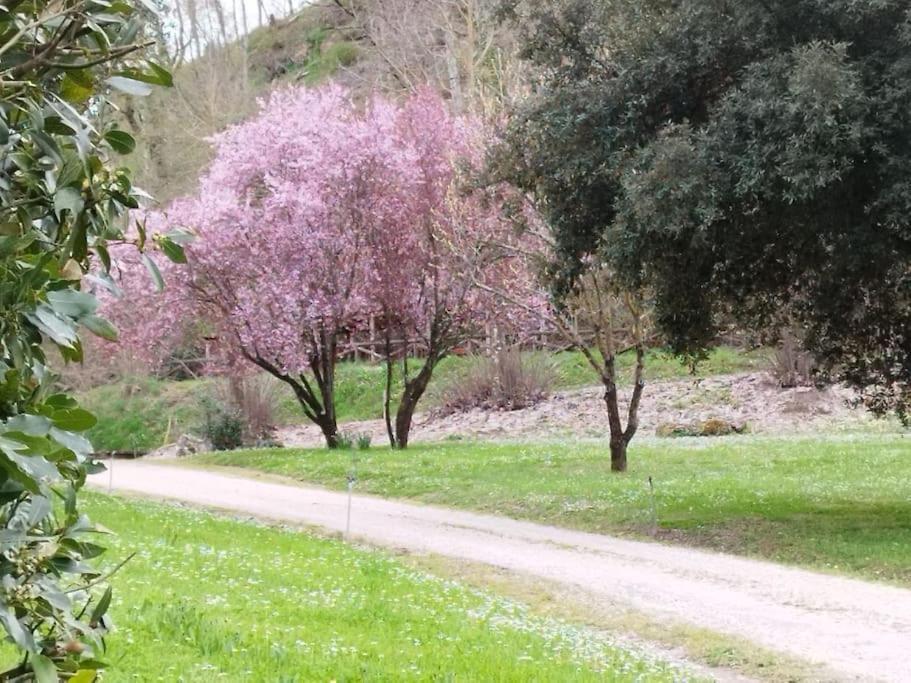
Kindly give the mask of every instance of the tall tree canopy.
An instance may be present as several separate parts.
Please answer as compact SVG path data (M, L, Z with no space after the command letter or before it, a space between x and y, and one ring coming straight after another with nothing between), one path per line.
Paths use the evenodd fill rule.
M509 2L508 12L522 15L529 32L526 55L545 69L542 87L512 126L496 165L502 176L537 194L556 234L560 256L553 277L558 293L570 290L590 254L606 256L630 285L648 286L655 295L656 322L680 354L697 354L711 344L726 320L772 331L789 319L805 329L806 343L828 372L865 390L872 408L908 411L911 374L911 10L905 0L683 0L679 2L615 0L603 3L573 0L525 6Z

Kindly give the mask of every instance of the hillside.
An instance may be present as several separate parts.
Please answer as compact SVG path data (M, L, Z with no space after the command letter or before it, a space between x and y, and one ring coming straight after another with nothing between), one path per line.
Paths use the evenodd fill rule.
M492 0L451 0L415 3L408 0L340 1L306 6L286 19L271 19L244 38L224 43L214 41L195 59L181 59L171 54L175 85L172 91L157 91L143 101L130 103L123 112L139 143L132 162L139 184L162 203L192 191L210 156L209 137L254 113L258 100L274 89L293 84L313 86L333 80L359 93L384 92L394 96L428 83L453 102L454 107L489 116L520 90L521 74L513 57L512 35L494 18Z

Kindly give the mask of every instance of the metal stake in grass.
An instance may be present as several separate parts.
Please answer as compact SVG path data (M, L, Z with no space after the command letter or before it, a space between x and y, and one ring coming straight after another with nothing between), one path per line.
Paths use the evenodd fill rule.
M648 476L648 481L650 496L651 529L651 535L656 536L658 529L658 522L655 495L654 485L652 476Z
M352 466L348 473L347 480L348 497L347 506L347 513L345 535L346 540L350 535L351 514L352 502L352 494L354 486L357 480L357 457L356 453L352 452Z

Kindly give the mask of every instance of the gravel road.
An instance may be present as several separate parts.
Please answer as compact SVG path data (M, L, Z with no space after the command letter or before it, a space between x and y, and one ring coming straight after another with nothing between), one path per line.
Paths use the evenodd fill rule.
M480 562L585 590L606 605L632 608L650 615L744 638L767 648L817 663L823 679L856 680L911 681L911 591L710 552L620 539L491 516L354 495L351 516L351 536L375 545ZM346 529L347 494L161 464L117 461L113 470L113 489L337 531ZM91 478L92 487L107 489L108 473Z

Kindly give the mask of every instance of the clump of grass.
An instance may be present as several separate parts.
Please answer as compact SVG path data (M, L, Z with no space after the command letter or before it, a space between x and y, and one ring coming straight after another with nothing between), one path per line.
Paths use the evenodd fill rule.
M450 378L440 391L438 410L444 415L478 408L485 409L519 410L540 402L548 397L557 383L557 375L554 366L540 355L524 355L514 350L508 350L486 357L476 358L459 374Z

